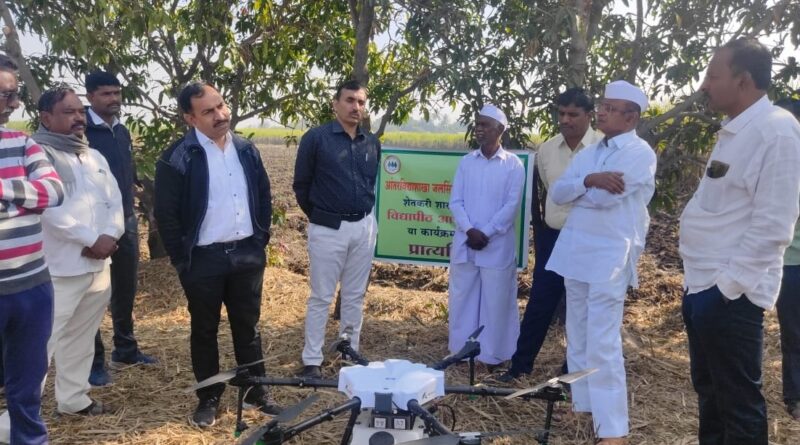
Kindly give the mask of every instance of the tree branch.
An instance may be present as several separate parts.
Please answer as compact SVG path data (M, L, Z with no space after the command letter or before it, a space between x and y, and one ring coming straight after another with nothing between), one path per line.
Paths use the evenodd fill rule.
M391 119L392 115L396 108L400 99L419 88L423 84L429 82L433 76L432 71L426 67L412 82L408 87L395 93L388 102L386 111L380 121L379 127L375 134L379 139L383 134L388 123Z
M42 93L41 88L35 78L22 53L19 37L12 17L10 11L7 6L5 0L0 0L0 13L5 24L3 28L3 32L5 36L5 49L7 53L18 65L20 76L33 102L37 103Z

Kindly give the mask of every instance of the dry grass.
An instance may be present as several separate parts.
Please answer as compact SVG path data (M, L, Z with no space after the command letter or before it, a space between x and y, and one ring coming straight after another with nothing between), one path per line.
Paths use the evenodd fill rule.
M148 261L145 253L140 272L136 331L142 348L162 360L156 367L136 367L112 372L116 383L108 389L94 389L91 395L118 408L115 414L91 419L56 417L51 384L46 392L44 410L53 444L231 444L235 421L234 391L226 390L222 415L216 426L204 431L187 426L186 419L197 403L193 395L182 392L194 382L188 352L189 320L183 294L172 268L164 259ZM666 216L654 225L649 248L640 265L642 287L630 296L625 318L625 351L629 385L632 444L694 445L697 425L696 397L689 383L686 340L680 315L681 277L676 261L674 223ZM430 363L446 354L447 332L445 305L446 274L440 269L378 265L367 296L361 350L369 359L403 358ZM274 231L273 243L282 247L286 267L268 269L265 275L262 309L262 333L268 374L288 377L299 370L303 337L302 332L307 289L304 221L296 207L289 206L287 223ZM491 431L542 427L545 403L457 396L446 396L443 402L455 407L458 429ZM770 438L772 444L793 445L800 443L800 423L794 422L782 411L778 330L774 314L767 317L764 362L764 387L770 409ZM519 387L535 384L556 374L564 357L563 331L553 328L536 363L534 374L519 381ZM281 147L271 147L264 152L277 201L291 203L290 186L293 152ZM551 443L555 445L591 444L591 425L586 420L569 416L554 427ZM294 444L337 444L345 422L344 416L295 438ZM221 364L225 368L235 365L227 322L224 318L220 331ZM274 394L281 404L292 404L302 399L309 390L294 388L276 388ZM307 414L343 401L343 395L327 389ZM464 367L446 371L449 383L467 383ZM533 444L531 437L494 440L498 444ZM334 377L340 364L334 360L323 368L324 375ZM328 340L333 340L336 330L335 322L328 323ZM247 413L250 424L265 420L255 413ZM527 271L520 276L522 286L529 286L530 278ZM104 323L105 339L110 339L108 316ZM488 376L479 366L479 379Z

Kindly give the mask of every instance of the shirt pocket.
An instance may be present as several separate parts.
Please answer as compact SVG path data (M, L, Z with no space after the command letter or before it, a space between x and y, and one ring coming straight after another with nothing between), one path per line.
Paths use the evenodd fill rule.
M379 161L377 148L374 143L369 142L362 145L360 150L355 150L355 155L362 174L363 174L366 181L370 184L374 184L377 173L378 165Z

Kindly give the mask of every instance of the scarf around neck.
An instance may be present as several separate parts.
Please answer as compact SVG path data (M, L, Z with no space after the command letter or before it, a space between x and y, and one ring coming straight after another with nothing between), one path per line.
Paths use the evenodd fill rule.
M67 135L50 131L40 124L36 132L31 136L34 141L41 145L62 181L67 194L70 195L74 192L76 185L76 179L70 163L70 158L87 152L89 149L88 141L85 136L81 137L71 134Z

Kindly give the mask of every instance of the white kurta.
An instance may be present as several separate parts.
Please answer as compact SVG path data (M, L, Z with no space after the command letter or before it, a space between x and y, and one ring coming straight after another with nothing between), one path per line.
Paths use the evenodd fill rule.
M607 146L602 142L593 145L578 153L563 175L551 188L550 195L557 204L573 204L546 268L564 276L567 296L567 316L568 366L571 371L597 367L598 372L572 386L573 410L592 413L595 431L600 438L626 436L629 431L626 381L620 333L625 295L628 285L636 285L636 262L644 248L649 222L647 207L655 188L656 155L647 144L632 131L610 139ZM604 190L593 188L587 190L583 183L586 175L605 171L622 172L626 190L620 194L612 194Z
M513 353L519 332L519 319L516 301L517 287L514 225L524 188L525 172L522 163L517 156L500 148L490 159L485 158L479 149L462 157L453 181L450 205L456 224L456 231L452 245L449 284L449 348L452 353L461 349L470 334L482 324L485 328L479 339L482 351L477 359L488 364L497 364L509 359ZM475 227L491 239L487 246L477 251L466 247L466 231Z

